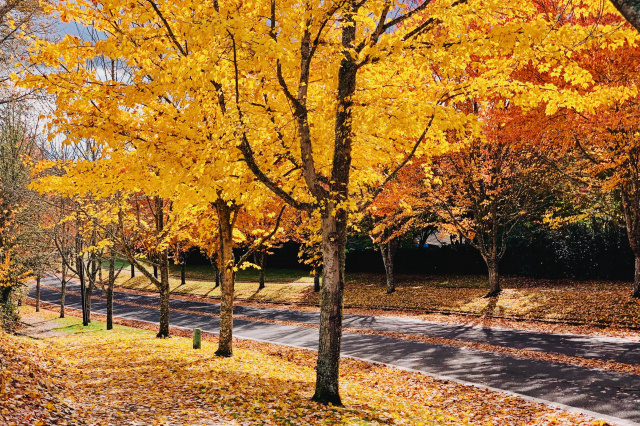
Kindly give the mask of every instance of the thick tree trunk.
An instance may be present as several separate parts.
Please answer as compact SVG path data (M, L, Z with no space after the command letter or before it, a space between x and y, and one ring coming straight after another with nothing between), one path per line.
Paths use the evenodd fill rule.
M631 296L634 298L640 298L640 203L638 191L634 191L634 186L630 184L622 185L620 193L621 195L627 234L630 246L635 257L634 280L633 292Z
M490 259L486 261L488 269L489 277L489 284L490 288L489 292L485 296L485 298L495 297L495 296L499 295L501 291L499 274L498 267L498 263L499 263L497 259Z
M334 216L330 210L322 219L323 273L323 284L321 290L321 305L319 345L316 371L317 375L315 393L312 399L317 402L341 405L341 401L339 393L339 367L342 331L344 278L346 239L346 212L338 212Z
M232 220L233 209L226 204L226 202L220 200L215 203L218 216L218 222L220 241L218 248L219 269L221 290L219 345L215 355L226 357L231 357L233 353L233 314L234 292L234 263L232 231L233 231L233 218Z
M66 284L66 268L64 264L63 264L62 268L61 283L61 290L60 311L60 318L65 318L65 306Z
M40 303L41 283L41 277L39 273L36 277L36 300L35 311L38 312L40 311Z
M611 0L612 3L617 9L627 20L632 25L636 28L636 30L640 31L640 1L636 0Z
M261 251L257 256L258 256L258 262L260 267L259 280L259 285L258 290L264 289L265 287L265 272L266 260L266 256L265 252Z
M315 269L314 267L314 292L319 293L321 288L320 285L321 272L323 270L319 267L316 267Z
M379 244L382 256L385 269L387 285L386 293L389 294L395 292L394 267L394 261L396 249L397 244L396 244L395 240L391 240L384 243Z

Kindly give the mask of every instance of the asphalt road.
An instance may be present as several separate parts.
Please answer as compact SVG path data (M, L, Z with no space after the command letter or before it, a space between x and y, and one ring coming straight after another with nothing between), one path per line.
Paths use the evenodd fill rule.
M427 374L501 390L579 410L617 424L640 424L640 377L601 370L506 356L491 352L357 333L343 333L342 355L419 371ZM520 349L535 350L602 360L609 360L631 364L640 364L640 343L622 339L540 333L503 329L453 325L398 318L345 315L344 327L405 333L470 341ZM234 336L317 350L318 329L241 320L234 320ZM156 308L118 304L118 300L151 305L157 304L157 297L118 292L114 296L114 316L158 323L159 313ZM317 324L318 313L277 309L236 306L234 310L235 315ZM172 312L170 316L171 325L217 333L219 326L218 318L194 313ZM211 313L219 312L219 304L176 300L171 300L171 308ZM41 300L59 305L60 292L42 288ZM66 294L66 307L80 309L80 298L77 296ZM92 300L92 312L105 314L106 302L99 300ZM59 286L59 280L52 275L43 279L42 283L51 286ZM69 291L80 291L76 284L69 284ZM33 287L30 296L35 294Z

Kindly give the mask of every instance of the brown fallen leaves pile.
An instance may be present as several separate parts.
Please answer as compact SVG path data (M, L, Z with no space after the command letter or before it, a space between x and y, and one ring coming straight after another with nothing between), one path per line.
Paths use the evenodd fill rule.
M0 332L0 424L8 426L16 424L23 425L63 425L80 423L76 412L65 403L61 397L64 387L51 377L52 365L52 359L48 357L44 347L37 342L24 338L20 339Z
M411 425L429 424L482 425L584 425L606 424L579 415L562 412L541 404L502 394L356 360L344 359L341 370L342 395L345 407L322 406L308 400L313 391L315 354L309 351L249 341L236 341L236 351L232 359L217 358L213 353L216 347L215 337L206 335L202 350L192 350L190 338L156 339L153 334L134 334L101 331L69 335L38 342L24 338L4 335L0 336L3 353L13 354L6 362L3 356L3 396L15 394L26 386L40 391L30 393L26 400L34 407L49 403L54 407L29 412L9 408L6 398L0 398L3 409L3 424L65 424L50 414L64 412L67 423L112 424L237 424L314 425L352 424ZM20 378L9 381L4 379L6 370ZM34 377L24 372L23 365L29 365ZM173 329L173 333L186 334L184 330ZM53 382L49 389L40 383Z

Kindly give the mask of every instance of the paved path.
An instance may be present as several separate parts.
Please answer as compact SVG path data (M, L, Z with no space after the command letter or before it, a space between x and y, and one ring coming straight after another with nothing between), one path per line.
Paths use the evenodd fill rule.
M640 424L640 377L612 372L500 355L495 353L359 333L343 333L342 355L420 371L428 374L489 387L597 413L601 416L610 416L609 421L620 424ZM640 343L621 339L536 333L504 329L461 326L397 318L345 315L345 327L398 332L479 342L521 349L539 350L602 360L611 360L633 364L640 364ZM234 336L317 350L317 329L264 323L234 319ZM157 297L115 292L114 316L158 323L158 309L117 304L122 301L146 304L157 303ZM318 324L318 313L240 306L236 306L234 311L237 315ZM218 318L199 314L171 312L171 325L189 328L197 328L217 333L219 325ZM217 314L219 308L218 304L175 300L170 302L173 308ZM42 301L59 304L59 292L42 288ZM103 313L107 310L105 301L93 300L92 307L93 312ZM67 306L80 309L79 296L67 295ZM60 285L57 277L47 277L41 282L53 286ZM77 286L72 284L67 287L76 292Z

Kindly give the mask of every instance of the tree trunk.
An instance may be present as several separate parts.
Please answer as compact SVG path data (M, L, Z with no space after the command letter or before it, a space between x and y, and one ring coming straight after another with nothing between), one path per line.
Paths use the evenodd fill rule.
M344 275L346 240L346 224L347 214L343 210L335 214L331 210L322 216L323 277L323 284L321 290L321 307L318 357L316 371L317 375L315 393L312 399L317 402L341 405L341 400L339 394L339 367L342 331Z
M233 353L233 344L232 340L233 330L234 277L234 262L232 232L233 228L232 217L233 209L226 204L223 200L218 200L215 204L218 216L218 222L220 241L218 249L219 268L221 291L220 321L219 344L217 351L214 353L218 356L231 357Z
M155 278L158 278L158 267L157 265L153 265L153 273Z
M314 267L314 292L318 293L318 291L319 293L321 288L320 285L321 269L320 267L316 267L315 269Z
M107 315L107 319L106 330L113 330L113 295L115 279L115 256L111 255L109 261L109 270L108 281L106 291L106 295Z
M262 250L258 255L258 262L260 267L259 280L259 285L258 290L264 289L265 287L265 269L264 271L266 264L266 253Z
M639 202L640 194L633 190L633 185L627 184L623 184L620 191L622 202L628 239L630 246L635 257L634 280L633 292L631 296L634 298L640 298L640 207Z
M36 300L35 311L38 312L40 311L40 303L41 283L41 277L39 273L36 277Z
M185 285L186 283L186 270L185 261L183 260L181 264L181 285Z
M61 282L61 290L60 311L60 318L65 318L65 306L66 284L66 267L63 263L62 269Z
M159 290L160 296L160 318L159 331L156 336L159 338L170 337L169 326L170 296L169 272L168 249L165 249L160 256L160 286Z
M135 276L135 268L133 263L131 263L130 268L131 278L134 278Z
M488 269L489 275L489 284L490 288L489 292L485 295L485 299L486 298L494 297L500 294L501 290L498 267L498 263L499 263L497 259L490 259L486 261Z
M640 256L636 255L635 258L635 264L634 285L634 290L632 296L634 298L640 298Z
M385 269L387 285L386 293L389 294L395 292L394 269L394 260L397 244L395 240L391 240L379 244L382 256Z
M81 295L81 302L82 310L83 326L88 326L88 321L86 311L86 289L85 285L84 264L82 258L78 257L77 260L77 266L78 276L80 281Z
M91 308L92 294L94 286L92 281L90 280L89 279L89 284L86 288L85 293L85 302L86 306L85 310L87 319L86 320L89 325L91 322Z

